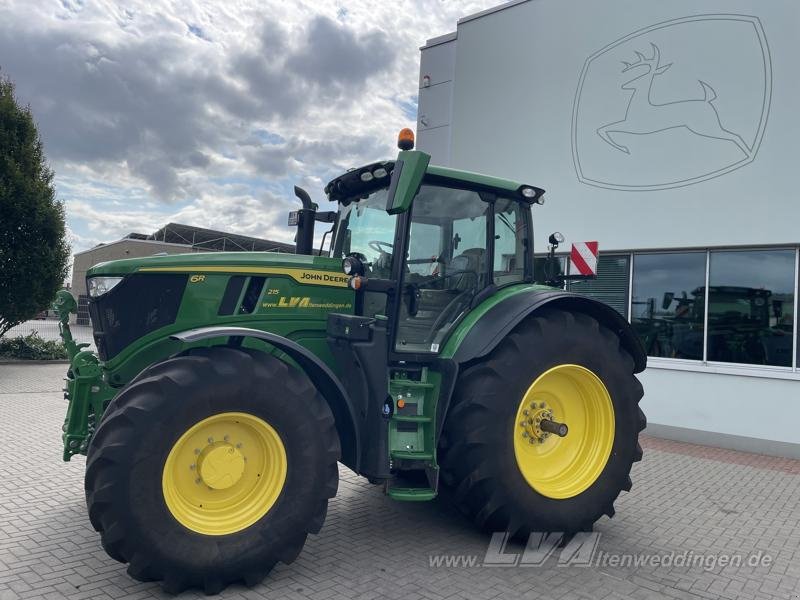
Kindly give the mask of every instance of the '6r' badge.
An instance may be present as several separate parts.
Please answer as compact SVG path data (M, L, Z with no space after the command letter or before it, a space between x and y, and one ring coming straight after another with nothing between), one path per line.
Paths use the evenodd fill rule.
M205 279L205 275L199 274L194 274L196 275L191 275L190 280L191 283L196 283L203 282Z
M589 185L622 190L657 190L689 185L728 173L755 160L763 136L770 105L772 69L767 41L760 20L753 16L720 14L690 16L653 25L619 39L589 56L581 73L573 108L572 141L573 158L579 180Z

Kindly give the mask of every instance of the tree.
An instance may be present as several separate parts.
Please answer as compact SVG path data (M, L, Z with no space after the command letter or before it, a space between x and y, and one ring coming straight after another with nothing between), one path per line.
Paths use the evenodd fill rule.
M57 200L53 183L53 173L47 163L40 138L29 107L21 107L15 98L14 85L9 79L0 75L0 338L12 327L31 318L48 307L66 277L70 252L65 233L64 205Z

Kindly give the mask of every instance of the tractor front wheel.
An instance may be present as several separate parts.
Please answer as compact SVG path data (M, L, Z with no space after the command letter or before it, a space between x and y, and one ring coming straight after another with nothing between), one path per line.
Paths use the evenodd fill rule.
M146 369L111 402L91 442L88 454L85 487L90 519L110 557L129 563L128 572L139 580L160 580L165 590L174 594L188 587L198 587L215 594L231 583L241 581L250 586L260 582L278 561L289 563L300 553L308 533L318 533L325 518L328 500L337 493L339 442L330 409L304 374L271 355L251 350L220 347L196 349Z
M637 436L647 423L638 403L644 392L634 373L634 360L620 344L616 334L585 314L549 308L541 310L510 333L487 358L466 368L459 379L452 406L446 418L442 441L442 479L459 508L486 530L507 532L521 538L532 532L559 532L567 534L591 530L593 523L603 515L614 516L613 504L620 492L631 488L630 472L632 463L642 458Z

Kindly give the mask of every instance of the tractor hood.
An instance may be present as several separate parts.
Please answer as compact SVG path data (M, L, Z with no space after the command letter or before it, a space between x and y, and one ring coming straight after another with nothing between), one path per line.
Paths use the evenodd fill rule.
M192 271L205 272L235 272L237 267L253 268L276 267L312 267L316 269L341 271L341 261L326 257L269 252L211 252L209 253L193 253L155 256L117 260L96 264L87 271L87 278L98 276L123 276L137 272L164 272L180 270L186 272Z

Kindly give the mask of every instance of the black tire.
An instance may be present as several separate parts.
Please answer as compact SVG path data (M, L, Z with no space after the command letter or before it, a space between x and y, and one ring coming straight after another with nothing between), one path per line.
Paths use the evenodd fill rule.
M616 335L585 314L547 308L536 313L513 330L488 357L467 367L459 377L451 407L446 418L441 444L441 478L448 494L460 509L483 529L490 531L507 531L516 538L524 538L533 531L571 533L590 531L595 521L603 515L614 516L613 504L620 492L631 489L630 471L633 463L643 458L637 436L647 423L638 405L644 390L634 374L634 359L622 348ZM539 375L558 364L577 364L590 369L601 379L610 394L614 411L615 429L611 453L603 470L591 486L571 498L555 499L540 494L527 483L516 463L512 433L516 425L516 411L526 390Z
M298 556L309 533L318 533L325 519L328 501L337 492L340 446L331 411L304 373L263 352L223 347L197 349L147 368L111 402L89 446L85 480L86 499L92 526L101 533L102 545L113 559L129 563L128 574L141 581L160 580L165 591L176 594L189 587L199 587L209 594L217 593L231 583L242 582L250 587L260 582L278 562L290 563ZM247 528L229 535L204 535L188 529L175 519L167 506L162 489L162 473L167 456L178 438L195 423L221 412L245 412L265 420L278 432L285 449L287 468L286 480L276 502L261 518Z

